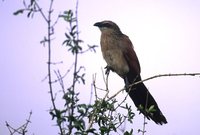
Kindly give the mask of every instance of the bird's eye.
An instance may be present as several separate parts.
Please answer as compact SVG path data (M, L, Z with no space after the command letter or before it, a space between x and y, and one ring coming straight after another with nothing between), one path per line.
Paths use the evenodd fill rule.
M104 27L111 28L113 26L109 23L104 23L102 26Z

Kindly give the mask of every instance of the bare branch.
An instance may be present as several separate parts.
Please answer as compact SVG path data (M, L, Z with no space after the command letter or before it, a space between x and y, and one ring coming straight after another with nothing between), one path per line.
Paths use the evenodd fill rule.
M178 76L200 76L200 73L181 73L177 74L161 74L150 77L140 81L134 83L128 86L131 87L140 83L153 79L161 77L165 77ZM126 89L124 88L122 89L121 89L114 94L115 95L110 96L107 100L108 101L117 96L118 94L124 90Z
M31 120L32 111L30 111L29 116L25 123L21 126L17 128L13 128L6 120L6 125L10 133L10 135L14 135L16 133L23 135L24 135L28 132L27 128L29 123L31 123L30 118Z
M136 84L146 81L156 78L160 77L164 77L177 76L200 76L200 73L180 73L174 74L168 73L170 74L162 74L153 76L138 82L136 82Z
M36 0L34 1L39 11L46 22L48 23L48 20L46 16L42 10L42 9L39 5Z

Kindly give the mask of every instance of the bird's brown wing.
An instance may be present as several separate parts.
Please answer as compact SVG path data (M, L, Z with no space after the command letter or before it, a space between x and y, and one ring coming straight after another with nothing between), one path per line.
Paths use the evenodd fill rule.
M161 125L167 123L167 121L165 117L160 110L155 100L148 90L144 84L145 83L139 83L131 88L131 89L128 93L130 97L133 101L136 106L140 111L142 113L149 119L151 118L156 123ZM128 85L141 80L140 73L140 65L138 59L134 50L131 42L127 36L124 36L123 40L121 40L121 46L125 46L121 48L123 48L123 54L129 66L129 71L126 76L124 80L125 81L125 85ZM150 113L146 112L146 109L140 109L140 106L147 108L154 107L155 111L154 111Z
M122 40L120 40L121 42L120 41L120 46L123 50L123 54L129 66L129 68L130 72L136 75L139 75L140 73L140 65L136 54L133 48L133 47L132 43L128 37L129 36L123 35Z

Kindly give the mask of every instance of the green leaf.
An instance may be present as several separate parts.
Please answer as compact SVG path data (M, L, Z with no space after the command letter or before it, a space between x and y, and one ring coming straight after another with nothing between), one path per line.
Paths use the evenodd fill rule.
M156 111L155 106L153 105L151 105L148 110L148 113L151 113Z
M140 110L144 110L144 107L140 104L138 108Z
M102 133L105 134L103 133L108 133L109 129L105 126L104 126L100 127L101 134Z

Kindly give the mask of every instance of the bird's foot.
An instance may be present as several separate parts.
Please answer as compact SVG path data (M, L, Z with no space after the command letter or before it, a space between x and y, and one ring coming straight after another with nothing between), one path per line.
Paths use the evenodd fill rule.
M113 71L114 71L113 68L111 68L111 67L107 65L104 69L106 69L105 74L108 75L109 75L110 71L110 70Z

